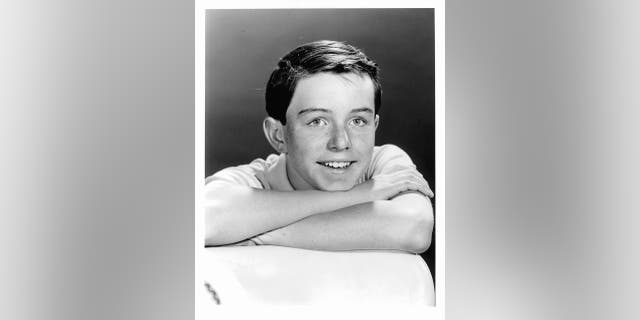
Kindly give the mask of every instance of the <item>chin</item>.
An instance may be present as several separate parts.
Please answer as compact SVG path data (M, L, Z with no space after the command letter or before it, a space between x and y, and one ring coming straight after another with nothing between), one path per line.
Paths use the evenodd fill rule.
M321 185L319 189L323 191L347 191L351 189L355 186L355 183L331 183L333 184Z

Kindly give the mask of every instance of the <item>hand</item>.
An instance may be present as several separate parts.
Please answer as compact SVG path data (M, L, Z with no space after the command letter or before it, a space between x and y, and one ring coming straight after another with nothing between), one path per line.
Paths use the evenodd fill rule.
M427 182L417 170L409 169L400 171L389 174L375 176L369 180L355 186L352 190L359 193L368 196L370 201L379 200L385 200L390 199L406 191L416 191L421 193L428 197L433 197L434 195Z

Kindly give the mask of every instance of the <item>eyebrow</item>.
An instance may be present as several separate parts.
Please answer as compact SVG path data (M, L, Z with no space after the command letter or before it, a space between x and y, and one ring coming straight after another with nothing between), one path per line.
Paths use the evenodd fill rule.
M305 113L316 112L322 112L329 113L331 112L327 109L323 108L306 108L301 110L297 113L298 118L299 117Z
M365 112L373 114L374 113L373 109L372 109L368 107L364 107L360 108L354 109L349 113L354 113Z
M297 117L299 117L306 113L315 112L319 112L330 113L332 112L328 109L324 108L306 108L301 110L297 113ZM365 112L373 114L374 112L372 108L367 107L363 107L361 108L357 108L350 111L350 113L354 113Z

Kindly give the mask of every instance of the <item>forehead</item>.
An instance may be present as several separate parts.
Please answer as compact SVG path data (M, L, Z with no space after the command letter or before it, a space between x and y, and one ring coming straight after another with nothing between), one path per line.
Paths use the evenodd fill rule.
M373 111L374 105L374 85L369 76L356 73L344 73L340 74L324 72L325 73L317 73L299 80L287 111L287 117L296 113L303 108L323 108L336 112L347 111L357 108L370 107Z

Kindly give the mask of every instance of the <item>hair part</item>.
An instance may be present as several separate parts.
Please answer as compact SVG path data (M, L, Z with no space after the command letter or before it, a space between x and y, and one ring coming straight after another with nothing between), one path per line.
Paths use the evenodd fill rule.
M377 64L357 48L344 42L327 40L321 40L299 46L280 59L276 69L272 72L267 84L265 97L267 114L273 118L279 120L282 124L286 124L286 113L297 85L298 81L308 76L322 72L329 72L338 74L347 73L353 73L369 76L373 82L375 91L374 104L375 111L377 115L381 104L381 86L379 80L379 68Z

